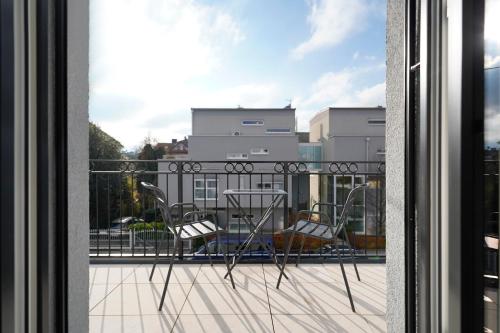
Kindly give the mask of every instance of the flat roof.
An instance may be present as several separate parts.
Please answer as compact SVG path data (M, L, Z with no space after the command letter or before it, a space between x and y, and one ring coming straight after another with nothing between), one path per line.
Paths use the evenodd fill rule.
M310 123L315 120L316 120L330 111L341 110L351 110L368 111L372 111L376 110L381 111L386 111L386 108L381 106L378 106L374 107L328 107L322 110L317 113L310 119Z
M287 108L289 107L281 108L248 108L238 107L236 108L191 108L192 111L295 111L295 108Z

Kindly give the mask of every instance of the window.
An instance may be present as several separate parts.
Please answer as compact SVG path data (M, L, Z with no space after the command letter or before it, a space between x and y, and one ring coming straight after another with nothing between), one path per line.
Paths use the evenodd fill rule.
M194 188L194 200L217 200L217 179L195 179Z
M228 232L231 233L240 233L245 234L250 233L250 229L248 225L245 222L239 223L230 222L229 225Z
M268 155L269 153L269 149L267 148L252 148L250 151L251 154L254 155Z
M299 156L301 161L312 161L316 162L322 160L322 143L299 143ZM314 170L321 170L321 163L307 163L307 169L311 171Z
M260 189L283 189L283 183L281 182L260 182L258 183L257 184L257 188Z
M266 130L267 135L268 134L283 134L290 133L290 128L270 128Z
M343 176L334 176L334 201L336 205L334 209L335 223L339 222L338 220L342 212L343 206L349 192L354 187L365 182L365 181L363 176L356 176L347 175ZM364 233L366 224L365 221L365 194L364 193L358 193L354 200L352 211L349 215L347 222L351 229L352 230L357 233ZM368 210L366 213L369 214Z
M373 125L384 126L386 122L385 119L369 119L368 122L369 125Z
M241 123L242 126L262 126L264 125L264 121L262 120L242 120Z
M246 153L227 153L226 155L226 159L248 159L248 154Z

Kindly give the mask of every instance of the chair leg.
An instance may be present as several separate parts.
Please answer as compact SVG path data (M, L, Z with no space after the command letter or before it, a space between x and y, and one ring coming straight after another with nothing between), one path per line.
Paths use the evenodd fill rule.
M228 258L227 259L227 254L228 253L224 252L224 259L227 269L227 274L229 275L230 279L233 289L235 289L235 285L232 274Z
M176 238L174 244L174 248L170 261L169 269L167 275L160 303L159 307L159 311L161 311L163 306L165 297L166 295L167 289L171 274L173 265L175 260L175 257L177 253L177 246L179 241L178 238Z
M286 250L282 266L280 270L280 274L278 279L276 288L279 289L282 277L284 274L285 267L288 259L289 253L291 249L293 243L294 235L295 237L295 232L293 232L289 238L288 242L289 242Z
M277 267L277 268L281 270L281 266L279 262L277 255L276 257L276 252L274 247L266 245L267 250L272 254L271 258ZM288 280L289 279L285 272L283 272L283 276Z
M166 226L163 231L160 244L156 247L156 251L155 260L149 277L149 281L153 281L152 280L155 270L156 266L159 260L159 254L161 246L161 245L165 240L165 236L167 232Z
M349 285L345 271L337 242L337 239L334 239L335 246L342 273L344 281L348 295L352 311L356 313L355 308L352 297Z
M211 254L206 237L203 237L203 238L205 245L209 260L210 265L213 266L213 263L211 258Z
M358 281L361 281L359 273L357 267L353 249L349 241L347 233L345 229L343 229L344 236L349 249L351 255L351 259L355 270Z
M301 244L300 247L296 262L296 267L298 267L302 251L304 246L305 240L305 236L302 236Z

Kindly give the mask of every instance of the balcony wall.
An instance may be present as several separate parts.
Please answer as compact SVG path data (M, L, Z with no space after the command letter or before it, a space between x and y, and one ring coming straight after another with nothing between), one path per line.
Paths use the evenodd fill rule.
M386 268L387 272L387 318L388 332L405 332L405 326L405 235L404 228L405 220L405 128L405 1L387 0L387 44L386 101L387 105L386 112L386 132L391 134L386 136L387 188L387 250Z

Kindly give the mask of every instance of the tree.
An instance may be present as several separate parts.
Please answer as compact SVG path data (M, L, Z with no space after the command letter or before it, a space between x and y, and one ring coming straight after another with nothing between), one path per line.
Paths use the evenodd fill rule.
M118 141L105 132L97 125L89 121L89 159L119 159L123 157L121 152L123 148L122 144Z
M138 159L143 160L154 160L161 159L165 154L166 153L164 147L159 145L158 144L157 140L149 135L148 134L143 141L143 143L142 147L138 153Z
M90 189L89 202L91 228L106 228L110 225L111 221L121 216L129 216L134 214L134 206L136 206L133 193L134 191L129 184L132 182L121 174L112 172L119 170L122 157L122 151L123 147L121 143L105 132L96 124L89 122L89 154L90 162L89 189ZM115 162L106 160L116 160Z
M162 158L165 153L165 149L161 146L157 144L157 140L148 135L143 141L143 145L137 155L139 160L143 160L148 162L137 163L137 167L141 170L154 172L158 171L158 164L156 160ZM139 175L136 179L139 183L143 181L157 185L158 183L158 175L153 173L154 174L143 174ZM145 201L149 200L147 195L144 195L141 187L139 187L138 190L141 202L146 206L150 206L151 203ZM148 161L154 161L156 162L152 162Z

